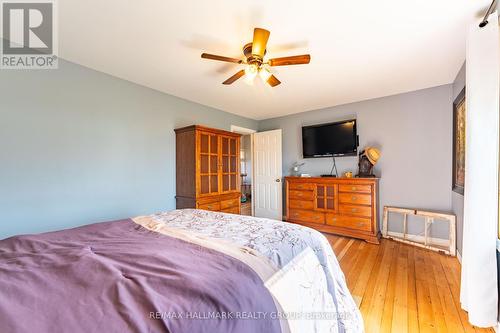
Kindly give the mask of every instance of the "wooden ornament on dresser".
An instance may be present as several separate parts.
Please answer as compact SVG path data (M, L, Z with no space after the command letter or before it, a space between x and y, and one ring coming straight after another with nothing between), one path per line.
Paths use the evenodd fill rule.
M177 209L188 208L193 208L240 214L240 199L241 195L240 184L240 165L239 161L240 145L240 134L196 125L187 127L175 129L176 137L176 205Z
M286 189L286 220L313 228L319 231L362 239L371 243L379 244L380 233L377 220L378 212L378 178L356 178L302 177L285 177Z

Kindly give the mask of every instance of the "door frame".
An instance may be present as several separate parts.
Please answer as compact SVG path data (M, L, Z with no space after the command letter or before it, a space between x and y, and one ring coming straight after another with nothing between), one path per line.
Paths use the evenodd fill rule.
M230 131L236 133L243 135L241 136L250 135L251 148L250 153L250 159L251 159L250 163L252 167L251 178L250 176L251 182L251 213L253 217L254 215L254 206L255 200L253 199L254 197L254 171L253 173L254 167L253 163L254 161L254 138L253 134L258 132L257 131L257 130L247 128L234 125L230 125ZM241 145L241 141L240 144ZM241 150L241 146L240 147Z
M234 125L231 125L230 130L232 132L237 133L242 135L246 135L256 133L257 131L257 130L246 128Z

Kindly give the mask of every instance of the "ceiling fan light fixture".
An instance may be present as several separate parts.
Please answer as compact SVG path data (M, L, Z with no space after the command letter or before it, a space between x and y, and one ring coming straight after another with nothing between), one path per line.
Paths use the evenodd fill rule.
M264 68L260 68L259 73L259 75L264 82L267 82L272 75L272 74L269 70L269 69L262 67Z
M248 64L245 69L245 73L247 76L251 76L255 77L256 76L258 72L258 68L257 65L253 64Z
M253 64L248 64L245 69L245 80L249 82L253 81L253 80L257 75L259 71L259 69L257 65Z

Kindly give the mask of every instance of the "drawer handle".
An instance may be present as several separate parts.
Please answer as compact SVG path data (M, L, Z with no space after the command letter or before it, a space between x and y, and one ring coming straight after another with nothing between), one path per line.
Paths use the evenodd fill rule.
M213 209L213 206L212 205L208 205L207 208L209 209Z
M294 217L298 217L300 215L298 213L294 213L293 215Z
M337 221L337 218L333 218L332 221L335 222Z
M357 187L353 186L351 189L354 191L357 190Z
M357 197L356 196L352 196L351 200L352 199L354 201L358 200L357 199Z
M362 227L363 225L364 224L360 222L356 225L359 227Z
M358 211L358 209L354 208L352 208L351 211L352 212L354 213Z
M299 185L298 188L301 189L304 187L301 185Z
M317 220L321 217L318 216L314 216L314 219Z

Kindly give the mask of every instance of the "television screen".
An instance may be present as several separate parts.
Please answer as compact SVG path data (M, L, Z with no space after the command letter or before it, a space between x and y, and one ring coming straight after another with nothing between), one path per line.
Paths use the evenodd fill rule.
M358 142L356 124L356 120L352 120L304 127L302 127L303 155L304 158L356 155L357 153Z

